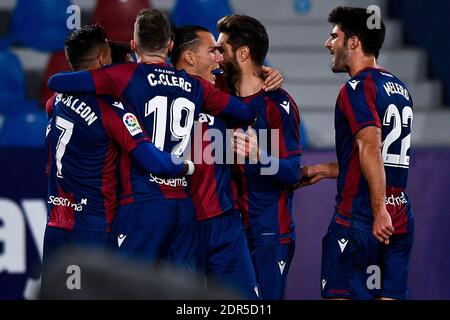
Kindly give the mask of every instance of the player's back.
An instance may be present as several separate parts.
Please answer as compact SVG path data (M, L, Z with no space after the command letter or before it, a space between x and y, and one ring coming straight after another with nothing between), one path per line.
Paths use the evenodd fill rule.
M354 132L364 127L363 119L371 119L365 124L380 126L382 134L382 155L386 176L386 207L392 217L395 233L401 233L408 230L408 222L412 217L409 200L405 191L408 176L411 140L411 127L413 119L413 103L411 95L406 85L391 73L382 69L368 68L361 71L344 86L340 94L342 105L346 105L345 100L352 104L354 121L350 120L350 127L336 120L336 145L340 166L349 174L353 161L356 156L355 152L350 150L353 144L350 132ZM358 190L354 190L353 205L353 213L362 212L362 220L370 223L372 219L368 186L366 181L362 178ZM344 192L346 180L344 176L340 174L338 181L338 190L340 191L341 209L346 206L343 202L349 203L346 198L350 198L349 192ZM373 114L366 117L365 112ZM337 118L340 113L337 107ZM360 106L359 101L364 101ZM360 127L355 129L351 126ZM348 111L351 107L346 107Z
M153 144L159 149L177 156L182 156L189 144L193 124L205 102L205 96L209 87L204 85L204 80L189 75L184 71L179 71L166 64L132 64L128 63L109 67L92 72L97 92L110 92L111 88L114 90L113 94L122 99L130 106L140 121ZM168 198L188 198L186 178L164 179L152 175L148 176L145 170L126 154L121 167L123 170L122 176L124 193L122 197L122 203L127 203L163 197ZM226 102L223 96L218 95L216 99L220 102L215 105L211 102L215 99L210 98L208 107L214 114L214 107L219 111ZM112 79L116 79L123 73L120 83Z
M49 177L49 196L48 201L49 225L70 230L75 229L90 231L106 231L115 213L117 205L117 196L116 192L117 182L116 176L117 148L105 131L103 123L101 108L96 98L92 96L70 95L59 94L55 97L52 117L47 128L47 138L49 157L48 169Z

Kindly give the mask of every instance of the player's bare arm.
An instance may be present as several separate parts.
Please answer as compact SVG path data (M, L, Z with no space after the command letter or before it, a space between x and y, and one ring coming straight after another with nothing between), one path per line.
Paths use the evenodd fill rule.
M386 181L381 152L381 129L374 126L369 126L359 131L356 135L356 142L359 150L359 154L361 169L364 176L367 181L369 188L372 210L374 218L372 229L373 234L378 241L389 244L389 238L394 231L392 224L391 218L385 207L386 189Z
M263 75L265 79L264 84L262 87L263 90L268 91L273 91L278 89L281 88L282 84L283 84L284 80L279 70L266 66L262 66Z
M315 184L325 178L336 179L339 174L339 170L338 163L323 163L315 165L301 167L301 178L299 182L295 187L295 189Z

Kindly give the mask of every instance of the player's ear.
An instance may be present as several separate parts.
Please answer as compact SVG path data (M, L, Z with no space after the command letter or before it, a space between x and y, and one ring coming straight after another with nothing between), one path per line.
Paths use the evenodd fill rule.
M349 46L351 50L355 50L358 47L359 43L359 38L355 36L354 36L349 39Z
M137 46L137 45L134 39L131 39L130 42L130 46L133 52L136 52Z
M188 50L186 50L183 55L183 58L186 62L188 64L191 66L194 66L195 64L195 57L192 51Z
M237 53L237 57L240 62L243 62L250 58L250 51L249 47L245 46L238 48Z

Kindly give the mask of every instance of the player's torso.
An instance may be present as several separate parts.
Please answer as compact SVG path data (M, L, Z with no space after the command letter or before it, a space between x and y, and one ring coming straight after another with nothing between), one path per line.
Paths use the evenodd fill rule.
M46 139L48 144L50 164L48 208L50 221L56 226L64 227L68 229L77 228L82 229L104 231L108 220L111 219L117 205L116 193L117 183L117 147L107 135L103 126L101 113L95 97L89 96L76 96L59 94L56 98L49 130Z
M411 134L411 128L413 120L413 103L411 95L404 83L386 70L370 69L361 73L355 78L349 81L350 85L361 85L370 80L376 89L376 98L373 102L381 125L382 155L386 177L386 206L393 219L394 227L404 229L406 221L412 218L409 201L405 191L410 160ZM336 107L336 147L340 169L347 172L352 169L352 164L358 162L358 150L356 146L355 139L352 135L348 123ZM352 214L362 214L362 220L372 223L372 213L370 205L369 189L366 181L360 171L360 167L355 165L359 172L354 182L348 181L340 174L338 181L338 202L348 195L342 193L346 183L353 183L358 182L358 187L352 200L353 202Z
M246 160L246 164L236 164L233 169L233 184L237 207L242 212L244 221L251 239L257 244L274 244L294 238L294 223L292 217L292 209L293 193L286 190L286 186L275 180L269 170L262 169ZM279 144L281 131L273 125L272 117L274 108L281 113L293 113L293 108L297 108L287 93L281 90L269 93L261 92L249 97L243 98L244 102L257 106L258 110L257 122L252 126L257 135L259 147L269 155L279 158L285 158ZM248 130L245 126L242 130Z
M191 158L195 164L195 172L189 180L192 198L196 209L197 219L202 220L221 214L229 210L233 207L234 202L231 190L231 167L226 158L233 154L230 146L232 131L227 131L226 123L223 119L201 112L195 120L191 148Z
M157 65L139 64L124 91L122 97L137 116L144 130L155 146L161 150L179 156L183 155L189 144L194 120L198 114L203 100L199 83L182 71L178 71L166 65ZM131 182L133 186L133 197L135 202L156 197L177 198L187 197L187 183L186 178L166 179L146 174L145 170L131 159Z

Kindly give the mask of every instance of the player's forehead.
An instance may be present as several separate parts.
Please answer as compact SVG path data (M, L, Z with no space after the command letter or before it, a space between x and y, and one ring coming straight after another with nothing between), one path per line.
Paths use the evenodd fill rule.
M204 31L197 32L200 39L200 44L201 46L210 47L216 47L217 45L217 44L214 37L212 33Z
M341 29L340 25L339 24L335 24L337 25L334 25L330 34L335 34L339 36L343 36L344 34L344 33Z
M217 41L219 45L223 46L223 45L227 44L228 40L228 34L224 33L220 33L218 39L218 41Z

